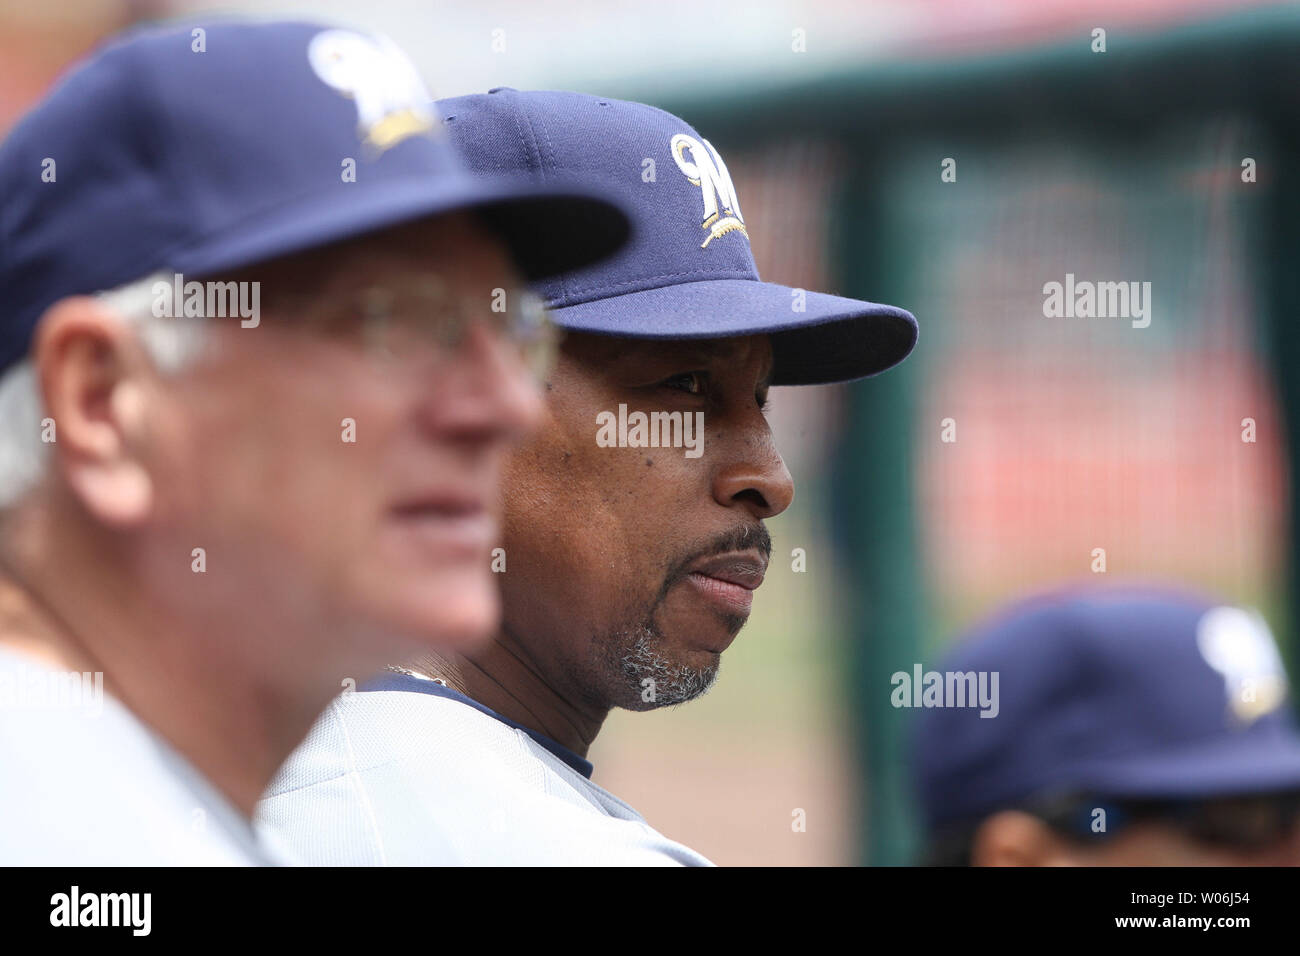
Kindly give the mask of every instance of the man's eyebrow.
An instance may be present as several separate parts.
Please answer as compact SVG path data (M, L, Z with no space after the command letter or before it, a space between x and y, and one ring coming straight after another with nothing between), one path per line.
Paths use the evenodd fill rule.
M714 360L725 360L740 353L742 337L692 340L673 340L670 355L671 361ZM664 340L647 339L639 341L637 345L631 352L631 356L643 355L652 356L664 354ZM775 374L775 357L768 359L765 371L758 383L759 388L770 388Z

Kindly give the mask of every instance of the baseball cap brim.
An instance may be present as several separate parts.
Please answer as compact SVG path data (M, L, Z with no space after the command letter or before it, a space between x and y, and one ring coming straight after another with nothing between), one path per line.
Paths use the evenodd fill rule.
M462 211L476 212L508 246L524 278L531 281L585 267L618 251L630 236L630 221L622 209L599 192L581 190L571 185L550 186L508 177L481 178L467 175L382 182L355 189L344 187L326 203L317 194L287 203L240 223L240 228L173 251L164 266L193 275L208 275L261 262L430 217Z
M775 385L800 385L850 381L883 372L903 360L914 347L918 334L917 320L905 309L748 279L712 279L647 289L553 309L552 314L558 325L573 331L651 339L713 338L760 334L772 335Z
M1201 742L1178 750L1136 754L1109 758L1105 762L1080 766L1078 784L1096 793L1117 798L1148 799L1192 799L1273 792L1300 788L1300 743L1290 734L1268 732Z

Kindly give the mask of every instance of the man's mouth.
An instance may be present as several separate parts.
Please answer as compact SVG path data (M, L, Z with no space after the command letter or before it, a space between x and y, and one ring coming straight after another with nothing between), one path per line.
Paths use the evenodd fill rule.
M748 615L751 609L753 592L763 582L768 560L760 551L748 550L721 554L696 562L688 571L686 578L704 597L728 614Z
M495 517L485 501L471 493L435 492L405 500L390 511L401 530L410 535L417 546L439 554L486 554L498 536L498 525Z

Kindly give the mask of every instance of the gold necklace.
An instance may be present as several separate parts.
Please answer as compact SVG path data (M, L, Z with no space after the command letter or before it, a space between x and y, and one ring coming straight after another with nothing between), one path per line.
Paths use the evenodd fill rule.
M414 670L393 665L386 665L387 670L403 674L414 678L433 682L445 687L449 685L441 678L428 675Z

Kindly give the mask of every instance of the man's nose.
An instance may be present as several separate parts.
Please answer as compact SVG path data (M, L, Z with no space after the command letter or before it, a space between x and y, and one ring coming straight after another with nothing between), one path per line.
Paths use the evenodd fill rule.
M793 480L768 431L762 435L742 439L732 461L722 466L715 475L713 482L713 495L718 503L729 508L739 505L749 511L758 519L771 518L785 511L791 505L794 495Z

